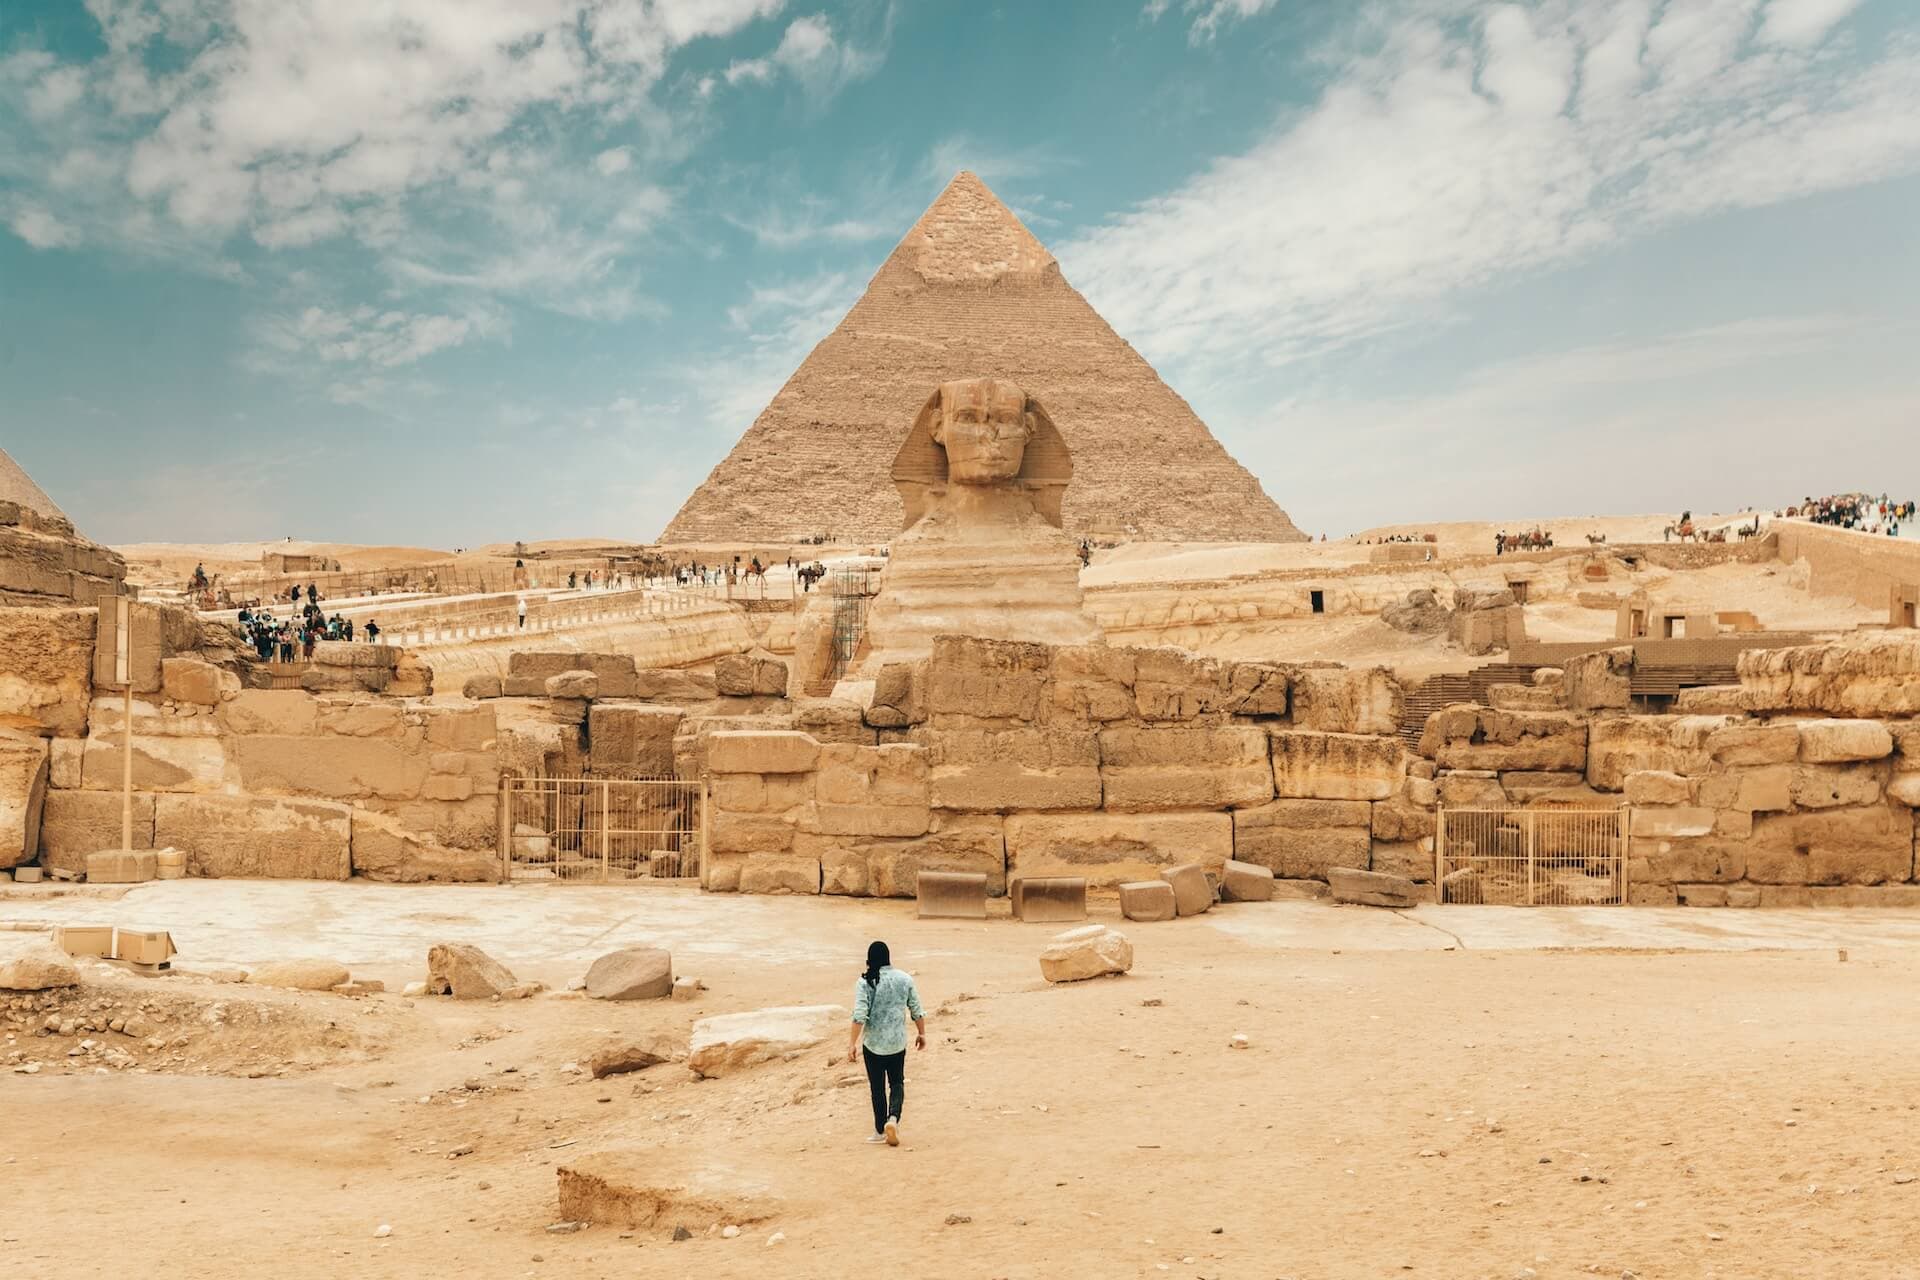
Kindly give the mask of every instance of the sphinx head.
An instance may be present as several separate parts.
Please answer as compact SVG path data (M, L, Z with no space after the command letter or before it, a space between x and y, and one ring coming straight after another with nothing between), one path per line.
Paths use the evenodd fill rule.
M1036 430L1025 391L1014 383L984 378L942 383L939 389L939 407L932 426L932 439L946 451L949 479L952 483L982 485L1011 482L1019 475L1026 447Z

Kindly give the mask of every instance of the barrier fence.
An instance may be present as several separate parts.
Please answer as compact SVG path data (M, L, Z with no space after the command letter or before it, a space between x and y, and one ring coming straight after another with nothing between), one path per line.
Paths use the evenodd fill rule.
M1629 809L1621 808L1440 809L1436 829L1436 873L1441 902L1495 905L1617 905L1626 902Z
M707 785L678 779L622 777L583 772L571 775L508 776L502 779L499 806L499 848L503 880L584 883L641 883L700 878L708 831Z

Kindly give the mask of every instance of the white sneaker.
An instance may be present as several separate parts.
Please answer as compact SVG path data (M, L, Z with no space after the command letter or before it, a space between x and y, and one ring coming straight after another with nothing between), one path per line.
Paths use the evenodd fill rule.
M864 1139L867 1144L881 1144L890 1141L883 1133L876 1133Z
M885 1125L883 1139L887 1145L897 1147L900 1141L897 1121L889 1119Z

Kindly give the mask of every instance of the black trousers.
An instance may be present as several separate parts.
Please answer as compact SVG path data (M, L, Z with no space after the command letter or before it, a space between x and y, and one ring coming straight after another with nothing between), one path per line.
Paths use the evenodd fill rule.
M905 1050L891 1054L876 1054L862 1047L862 1053L869 1083L874 1120L874 1132L880 1133L889 1117L896 1121L900 1119L904 1095L904 1072Z

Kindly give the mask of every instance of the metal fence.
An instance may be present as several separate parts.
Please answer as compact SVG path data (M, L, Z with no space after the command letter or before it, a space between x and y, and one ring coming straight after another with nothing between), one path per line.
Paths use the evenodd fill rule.
M510 776L501 780L499 845L503 880L621 883L695 879L701 875L707 832L706 784L676 779L622 777L585 772L575 775Z
M834 569L830 577L830 590L833 597L832 650L829 674L834 680L843 677L857 655L864 633L869 602L878 591L879 572L869 567Z
M1600 809L1549 808L1533 809L1443 809L1439 811L1436 836L1436 869L1442 902L1496 905L1616 905L1626 902L1629 813L1625 806Z

